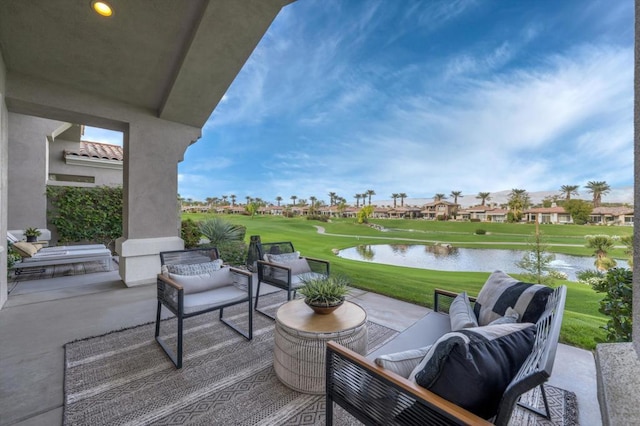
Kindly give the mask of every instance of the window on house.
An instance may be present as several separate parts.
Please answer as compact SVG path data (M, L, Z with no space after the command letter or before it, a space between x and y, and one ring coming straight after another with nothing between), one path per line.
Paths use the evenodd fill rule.
M95 183L95 177L91 176L74 175L60 174L49 174L49 180L52 181L64 182Z

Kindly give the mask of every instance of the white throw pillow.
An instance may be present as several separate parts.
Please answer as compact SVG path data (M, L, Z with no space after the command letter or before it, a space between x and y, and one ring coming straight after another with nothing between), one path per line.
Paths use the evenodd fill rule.
M393 372L407 379L411 373L423 359L431 347L430 345L420 348L407 350L405 351L382 355L375 359L374 361L377 365Z

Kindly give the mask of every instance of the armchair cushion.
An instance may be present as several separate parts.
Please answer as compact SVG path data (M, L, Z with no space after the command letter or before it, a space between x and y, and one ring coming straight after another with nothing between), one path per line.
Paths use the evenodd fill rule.
M480 326L486 325L506 314L506 310L510 307L518 313L520 322L537 322L545 309L549 295L553 292L553 288L538 284L523 283L501 271L495 271L489 277L483 286L477 298L474 308Z
M184 313L188 314L220 306L225 306L234 304L247 299L247 291L239 289L232 285L225 285L211 290L185 295L184 300Z
M209 262L190 264L173 264L167 265L168 272L171 274L188 275L198 275L212 273L220 269L223 263L222 259L216 259L216 260Z
M234 279L229 267L225 267L212 272L195 275L184 275L169 273L169 277L184 288L184 294L187 295L206 291L233 284Z
M451 330L454 331L460 330L466 328L477 327L478 323L474 312L466 292L463 292L456 296L449 308L449 313L451 324Z
M497 412L501 397L531 351L533 347L536 329L534 324L526 323L516 323L470 328L448 333L437 340L420 363L408 377L419 385L464 408L486 419L493 417Z

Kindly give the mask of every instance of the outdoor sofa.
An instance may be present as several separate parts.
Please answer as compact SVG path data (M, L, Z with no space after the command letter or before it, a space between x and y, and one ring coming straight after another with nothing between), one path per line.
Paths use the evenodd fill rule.
M112 252L103 245L97 244L74 246L46 247L42 248L40 244L20 241L13 243L13 247L21 257L21 261L15 263L12 267L15 275L20 275L25 268L39 268L54 265L81 263L93 261L98 261L102 262L107 270L111 271Z
M497 270L489 278L476 298L441 290L435 290L434 310L378 349L364 357L333 342L327 344L326 381L326 424L333 424L333 402L337 403L366 425L489 424L507 425L521 395L539 385L546 406L543 384L551 375L557 347L566 296L566 286L555 288L523 283ZM548 406L543 411L530 407L524 407L549 418Z

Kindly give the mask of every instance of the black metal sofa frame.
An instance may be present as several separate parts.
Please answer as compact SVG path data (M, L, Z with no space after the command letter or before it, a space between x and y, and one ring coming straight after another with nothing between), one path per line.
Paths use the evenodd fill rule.
M259 258L256 263L257 265L258 281L254 307L256 311L270 318L275 319L272 315L263 311L258 308L260 290L260 286L263 282L287 291L287 301L291 300L296 295L296 285L291 268L283 264L272 263L265 260L265 254L275 254L296 253L292 242L286 241L287 242L258 243ZM306 259L312 272L323 274L328 276L330 272L330 263L324 260L303 256L300 257ZM286 275L287 281L277 278L278 274L272 273L277 270L282 271L281 277Z
M155 339L167 355L178 369L182 368L183 350L183 321L188 318L214 311L219 309L219 320L249 340L252 340L252 326L253 322L252 313L252 273L227 266L235 280L228 285L239 284L246 286L246 296L241 298L235 296L227 301L217 295L215 290L207 291L211 299L211 304L206 304L194 308L185 313L185 301L184 287L162 273L157 275L157 309L155 333ZM220 258L217 248L208 248L206 249L194 249L160 252L161 265L184 265L210 262ZM163 305L177 317L177 340L175 353L160 336L161 311ZM241 303L248 303L248 327L246 332L226 320L223 316L224 308L240 304Z
M491 423L394 373L376 365L373 361L330 341L327 346L326 359L326 425L333 425L333 402L338 404L366 425L453 425L468 424L479 425ZM507 425L517 403L538 414L550 418L543 385L551 375L560 332L566 296L566 286L560 286L549 297L545 311L536 323L536 336L532 351L517 374L512 380L502 396L497 415L491 420L498 425ZM434 327L449 326L448 314L443 315L443 311L448 312L448 306L457 294L442 290L436 290L434 310L409 329L431 333L434 338L447 332L434 331ZM546 409L546 413L518 403L520 395L540 385ZM394 340L403 338L401 333L374 353L387 353L398 350L398 345L388 352L384 352L385 347L394 345ZM367 389L359 391L360 384L367 382ZM397 416L398 411L402 411L402 416ZM412 407L403 411L403 407Z

